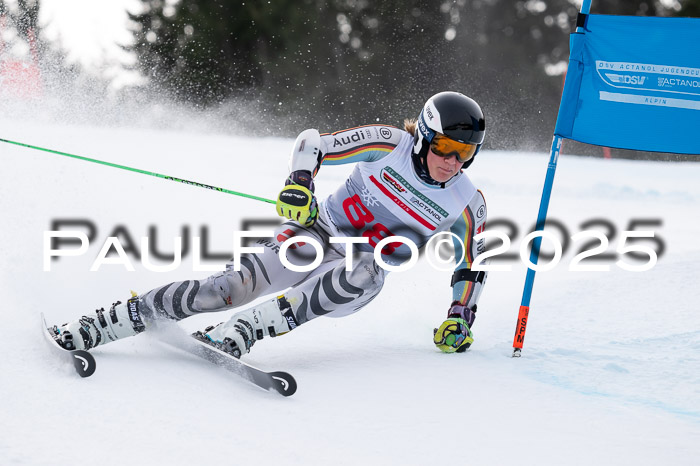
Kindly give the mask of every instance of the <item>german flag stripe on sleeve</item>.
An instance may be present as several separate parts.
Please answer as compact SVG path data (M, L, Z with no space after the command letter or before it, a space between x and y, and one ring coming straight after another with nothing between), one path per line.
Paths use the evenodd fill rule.
M464 305L468 302L471 297L472 294L475 287L475 283L470 281L465 281L464 284L464 288L462 292L460 297L459 302Z
M468 206L467 206L462 213L462 217L467 228L466 227L465 237L461 239L464 243L465 249L464 260L467 266L470 268L472 264L473 259L472 246L472 237L474 233L474 227L475 221L472 213Z
M351 159L353 157L360 156L365 153L370 152L376 152L376 151L389 153L394 150L395 146L390 144L372 143L356 147L346 151L325 154L321 163L326 161L331 162Z

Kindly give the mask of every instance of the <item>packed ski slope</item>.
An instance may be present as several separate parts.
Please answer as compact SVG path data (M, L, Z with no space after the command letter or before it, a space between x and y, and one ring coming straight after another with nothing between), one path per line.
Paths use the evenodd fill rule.
M666 246L656 266L647 272L625 272L609 259L610 272L571 272L568 267L582 243L571 244L555 270L537 274L523 358L511 359L511 344L525 273L521 260L498 261L512 270L491 273L479 306L472 349L465 354L441 354L431 343L432 329L441 323L450 300L449 272L436 272L423 260L409 272L391 274L381 295L360 313L341 319L319 318L282 337L260 341L246 360L265 369L290 371L300 386L291 399L264 392L231 374L164 345L148 333L96 349L97 371L90 379L79 379L70 367L58 365L39 333L39 311L56 324L128 297L131 289L142 292L175 280L204 277L210 272L194 271L191 251L174 272L150 272L132 255L133 273L122 265L104 264L96 273L89 270L106 239L119 227L138 252L140 238L149 234L160 252L171 252L174 236L208 236L208 252L230 253L233 233L248 219L276 219L272 205L0 143L0 207L3 218L0 240L3 357L0 363L0 463L34 465L87 462L102 465L141 464L248 464L349 465L500 464L547 465L697 464L700 453L700 311L698 285L700 221L700 164L617 161L561 156L549 213L573 235L590 219L608 220L615 230L607 252L613 252L631 220L661 221L653 230ZM163 131L31 124L2 117L0 137L271 198L283 185L291 141ZM468 172L485 194L490 218L515 222L520 231L510 233L514 253L535 219L547 161L546 154L483 152ZM88 220L97 228L86 255L56 259L45 272L43 235L55 220ZM316 180L321 198L342 182L352 167L323 167ZM189 332L226 319L232 312L198 316L179 324Z

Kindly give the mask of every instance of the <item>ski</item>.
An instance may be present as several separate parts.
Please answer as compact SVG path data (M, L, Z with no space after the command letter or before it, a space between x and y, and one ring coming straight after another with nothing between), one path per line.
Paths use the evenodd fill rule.
M71 363L80 377L89 377L95 372L96 364L94 357L88 352L84 350L68 350L62 347L58 341L59 335L58 330L56 326L50 327L47 324L43 311L40 315L42 324L42 331L47 339L47 343L53 348L53 352L66 362Z
M265 390L274 390L286 397L293 395L297 388L297 383L290 373L279 371L267 372L251 365L217 348L207 340L197 338L196 334L192 335L181 334L177 335L170 329L160 329L159 333L160 341L173 347L194 355L236 374Z

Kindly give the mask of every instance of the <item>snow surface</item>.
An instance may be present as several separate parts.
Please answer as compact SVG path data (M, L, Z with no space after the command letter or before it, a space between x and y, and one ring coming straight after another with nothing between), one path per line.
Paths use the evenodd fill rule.
M523 358L511 359L511 345L526 270L520 261L511 261L512 271L491 273L480 303L472 349L464 354L440 354L431 343L432 330L443 320L450 299L449 272L436 272L423 260L409 272L391 274L381 295L360 313L341 319L319 318L283 337L258 342L246 360L265 369L291 372L300 389L291 399L262 391L229 373L163 345L149 333L95 349L98 370L90 379L78 379L72 368L58 364L41 337L38 314L43 311L50 322L60 323L127 297L131 289L143 292L170 281L205 277L208 272L193 272L190 253L178 270L166 273L149 272L136 260L134 273L119 265L104 265L97 273L88 270L108 235L122 224L137 242L155 224L159 251L172 251L172 240L187 225L194 236L206 225L213 252L230 252L231 236L245 218L275 219L272 205L1 143L0 206L4 221L0 233L2 324L0 465L92 462L102 465L141 464L323 464L354 465L494 464L551 465L700 464L700 323L698 297L700 164L621 161L561 156L549 213L575 234L583 221L606 218L617 227L610 251L631 219L662 219L655 231L667 247L655 268L642 274L622 270L609 261L610 272L568 272L575 244L553 271L537 274ZM0 137L273 198L285 175L291 141L149 130L29 124L4 117ZM544 154L484 152L468 172L486 195L490 218L510 219L520 227L512 252L535 220L548 157ZM54 260L51 272L43 272L43 235L54 219L89 219L99 228L86 256ZM352 168L324 167L318 176L318 194L329 194ZM189 332L226 319L230 312L198 316L180 323Z

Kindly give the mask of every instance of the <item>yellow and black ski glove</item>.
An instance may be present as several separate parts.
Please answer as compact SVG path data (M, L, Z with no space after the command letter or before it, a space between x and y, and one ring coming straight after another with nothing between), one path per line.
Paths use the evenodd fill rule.
M475 319L475 313L469 308L456 301L452 303L449 310L447 319L436 329L434 329L434 344L442 351L447 353L462 352L469 348L473 342L473 335L471 328Z
M313 179L310 172L303 170L298 170L291 173L284 187L277 198L276 206L277 214L297 222L303 226L308 227L312 226L316 221L318 214L318 208L316 199L313 193L314 189Z

